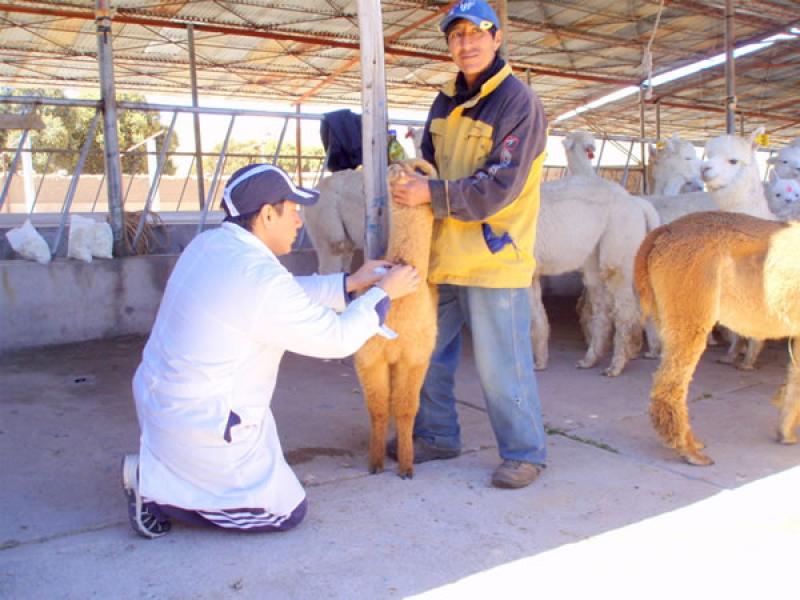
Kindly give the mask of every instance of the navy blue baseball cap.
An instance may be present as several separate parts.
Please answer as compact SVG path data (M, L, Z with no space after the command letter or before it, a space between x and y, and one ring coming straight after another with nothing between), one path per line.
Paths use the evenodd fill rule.
M267 164L251 164L236 171L228 181L224 189L222 205L227 215L231 217L253 213L259 210L265 204L278 204L286 200L292 201L302 205L311 205L317 202L320 194L316 191L296 186L283 170L275 166Z
M500 28L499 19L489 4L483 0L463 0L452 7L440 24L440 28L442 32L446 32L451 23L459 19L465 19L470 21L480 28L486 30L490 29L492 26L498 29Z

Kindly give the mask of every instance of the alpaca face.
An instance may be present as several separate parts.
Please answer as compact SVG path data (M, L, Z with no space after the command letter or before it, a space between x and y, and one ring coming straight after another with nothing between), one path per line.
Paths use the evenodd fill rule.
M708 141L706 145L706 160L702 162L701 175L703 180L711 191L729 187L743 177L752 176L751 171L755 170L756 179L758 177L753 150L747 141L737 136L725 135Z
M703 187L703 182L701 178L701 172L702 162L697 155L694 145L687 141L682 140L674 135L666 144L664 148L653 155L653 175L657 189L664 186L659 186L659 182L666 181L678 177L683 181L678 193L685 193L695 191L701 191Z
M800 180L800 146L796 146L792 145L781 149L776 156L770 158L767 162L773 166L773 170L778 177L785 179L795 179Z
M574 132L567 135L562 142L565 148L568 152L573 150L584 153L589 160L593 160L596 152L596 145L594 136L587 132Z
M768 194L770 206L777 207L792 205L800 203L800 183L794 179L773 178L768 188Z

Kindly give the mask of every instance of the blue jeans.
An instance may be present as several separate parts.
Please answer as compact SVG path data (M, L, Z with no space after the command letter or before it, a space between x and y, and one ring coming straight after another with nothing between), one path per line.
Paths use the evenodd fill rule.
M441 447L460 448L461 444L454 391L455 373L460 359L463 325L467 324L471 329L475 360L490 420L498 445L500 457L544 465L546 460L546 439L542 421L539 395L534 369L530 334L531 318L530 303L527 288L493 289L489 288L440 285L439 292L437 341L421 393L420 406L415 422L414 435Z

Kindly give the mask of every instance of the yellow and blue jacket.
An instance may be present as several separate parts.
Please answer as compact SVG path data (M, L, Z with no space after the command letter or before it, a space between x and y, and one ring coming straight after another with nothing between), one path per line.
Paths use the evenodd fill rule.
M494 288L519 288L529 286L535 267L534 246L540 198L539 193L545 151L547 122L541 102L532 90L512 75L511 68L498 57L471 89L467 90L461 74L442 89L433 104L426 125L422 143L423 157L437 167L440 179L429 181L435 221L429 275L431 283Z

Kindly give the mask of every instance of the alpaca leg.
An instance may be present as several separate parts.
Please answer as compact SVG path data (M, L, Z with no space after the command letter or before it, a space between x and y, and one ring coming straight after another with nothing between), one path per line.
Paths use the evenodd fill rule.
M383 471L386 439L389 417L389 399L390 389L388 365L379 360L371 364L367 365L360 361L357 353L356 358L356 370L361 384L371 423L369 451L369 472L375 474Z
M583 270L584 296L584 319L587 312L590 316L585 327L588 334L586 355L576 364L577 368L592 368L607 351L610 346L612 327L610 315L611 311L611 302L606 289L600 279L596 257L592 256L584 265Z
M531 330L532 344L534 356L534 366L535 370L542 370L546 369L549 357L548 352L548 344L550 332L548 318L543 305L542 298L541 285L538 275L533 278L530 290L531 318Z
M427 365L405 365L401 363L392 366L392 387L390 401L391 411L395 418L398 444L398 475L404 479L413 477L413 462L414 458L413 437L413 430L414 422L419 406L420 392L427 369Z
M651 359L655 359L659 357L661 353L661 342L656 328L651 318L648 318L645 323L644 328L648 347L648 351L644 354L645 358Z
M729 364L736 364L739 355L742 353L746 339L731 331L730 333L730 343L726 355L718 359L718 363Z
M780 408L780 414L778 434L778 441L784 444L794 444L798 442L797 429L800 424L800 368L791 363L789 364L786 384L781 386L774 400ZM792 339L793 353L797 354L800 350L800 341Z
M674 324L672 329L663 329L664 339L661 363L655 374L651 395L650 415L653 425L668 446L676 448L685 461L694 465L708 465L714 462L701 452L702 445L695 438L690 426L687 402L688 387L698 361L705 348L707 334L712 325L694 321ZM664 319L665 324L669 324L670 320Z
M737 366L738 369L747 371L755 369L755 364L765 344L764 340L749 338L746 343L746 349L745 354L741 362Z
M638 304L634 295L632 282L619 271L615 271L605 280L608 287L608 294L612 303L612 312L614 327L614 339L612 360L610 366L602 372L608 376L619 376L629 360L637 357L641 349L642 341L642 332Z

